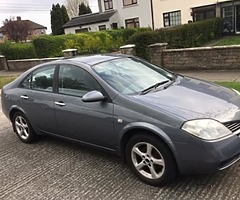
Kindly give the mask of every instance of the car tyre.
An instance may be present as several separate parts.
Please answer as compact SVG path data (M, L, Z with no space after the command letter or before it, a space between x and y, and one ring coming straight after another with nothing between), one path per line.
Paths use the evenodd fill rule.
M130 167L137 176L144 182L150 185L157 186L165 185L171 181L176 177L177 173L177 169L175 160L172 153L166 145L166 144L156 137L153 136L147 133L135 135L129 139L126 148L126 156L127 162Z
M13 117L13 121L12 122L14 130L16 133L18 137L22 142L26 143L30 143L34 142L37 138L37 136L32 127L29 121L26 116L22 113L20 112L16 112Z

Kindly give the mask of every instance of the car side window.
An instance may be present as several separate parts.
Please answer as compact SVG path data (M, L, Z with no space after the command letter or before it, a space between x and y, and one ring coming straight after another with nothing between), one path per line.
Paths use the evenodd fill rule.
M85 94L89 92L94 90L101 91L101 88L98 82L87 72L79 67L71 65L61 65L60 68L59 74L58 87L59 93L81 97Z
M52 92L53 90L53 78L54 74L55 66L46 66L48 67L44 67L37 70L32 73L24 79L21 85L23 88L37 90L44 91L48 91Z

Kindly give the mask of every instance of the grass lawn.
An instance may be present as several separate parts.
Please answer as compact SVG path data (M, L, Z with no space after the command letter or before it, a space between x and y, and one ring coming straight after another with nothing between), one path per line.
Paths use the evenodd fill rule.
M217 82L215 83L226 87L235 89L239 91L240 91L240 82Z
M219 46L234 45L239 45L240 43L240 36L225 36L223 37L218 40L212 42L207 45L211 46Z
M15 79L16 79L16 76L0 76L0 89L2 89L2 87L8 83L9 83Z

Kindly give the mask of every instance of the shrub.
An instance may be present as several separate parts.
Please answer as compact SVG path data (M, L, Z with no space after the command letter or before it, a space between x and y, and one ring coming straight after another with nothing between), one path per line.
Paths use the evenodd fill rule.
M160 35L157 32L153 31L147 31L145 32L141 32L136 34L129 38L128 43L130 44L134 44L137 46L135 47L137 56L138 56L145 59L149 59L149 52L147 51L146 50L149 44L157 43L160 39Z
M65 49L64 44L65 40L64 40L63 36L43 36L41 37L35 38L33 41L33 45L34 45L37 56L37 57L41 58L48 57L52 57L63 56L62 50Z
M129 44L136 44L136 51L137 55L143 58L147 59L149 58L147 50L147 45L155 43L168 43L168 48L181 48L194 47L202 45L208 42L213 39L215 39L221 36L223 31L223 19L219 18L214 19L206 20L178 26L174 27L166 28L162 28L155 31L149 31L141 33L136 33L129 38L127 42Z
M85 54L104 53L118 51L120 46L124 45L129 38L134 34L138 32L142 32L149 31L149 28L141 28L137 29L126 29L110 30L98 32L94 32L74 34L55 36L42 36L34 39L33 42L34 48L35 46L37 56L41 58L44 57L50 57L61 56L63 55L62 50L69 48L75 48L78 50L78 54Z
M8 60L23 59L36 58L36 55L34 47L31 43L12 43L9 41L7 41L0 45L0 50L1 54L3 54Z

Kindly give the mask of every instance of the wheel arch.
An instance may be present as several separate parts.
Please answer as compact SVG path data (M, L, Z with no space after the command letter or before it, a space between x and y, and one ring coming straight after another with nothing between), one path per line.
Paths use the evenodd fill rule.
M9 118L11 122L13 121L13 117L16 112L20 112L24 114L25 116L26 114L22 108L18 106L12 106L9 113Z
M176 150L171 140L166 133L165 134L162 130L155 126L151 124L143 123L135 123L130 125L129 125L121 132L120 137L121 137L120 144L120 148L119 153L125 162L126 160L126 151L125 151L127 143L131 137L137 134L145 132L146 133L162 141L166 146L172 154L178 168L176 153L177 155Z

